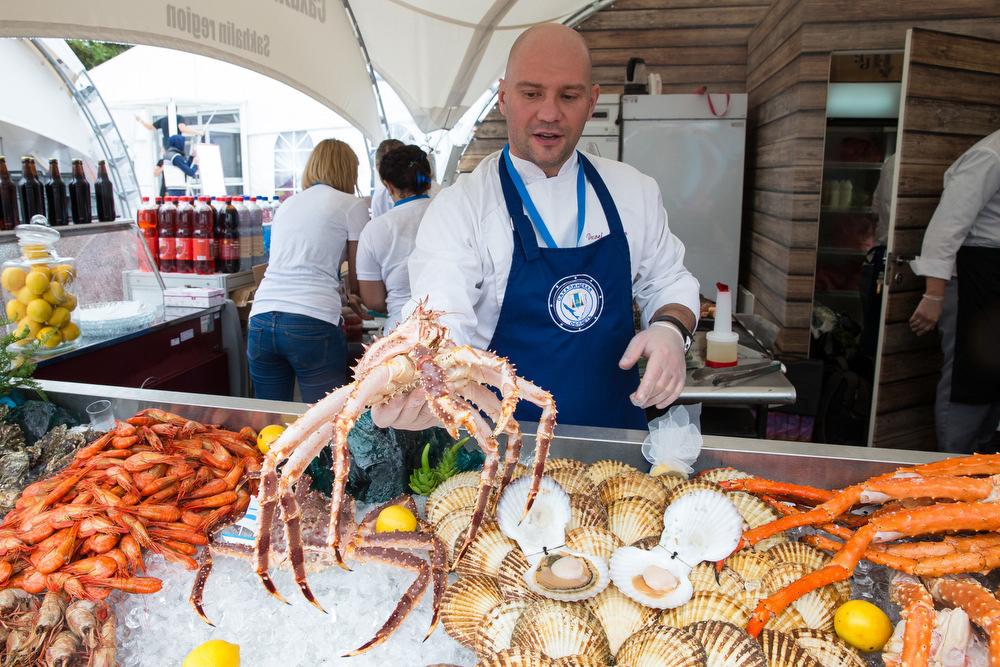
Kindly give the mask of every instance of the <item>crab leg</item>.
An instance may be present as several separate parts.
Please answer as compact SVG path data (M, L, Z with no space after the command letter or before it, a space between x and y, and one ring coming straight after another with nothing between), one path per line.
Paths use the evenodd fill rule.
M527 517L538 491L544 471L544 466L548 455L549 445L554 432L556 412L555 403L550 392L545 391L528 381L518 378L518 385L525 399L542 408L542 412L536 433L535 444L536 451L533 467L533 479L522 517L522 521Z
M520 456L522 437L520 427L516 420L509 420L503 432L507 435L504 457L504 474L497 488L498 494L502 492L512 477ZM478 407L496 422L496 417L500 409L500 401L492 391L478 383L470 382L457 391L459 395Z
M981 628L989 638L991 667L1000 667L1000 602L977 582L968 577L931 578L928 582L928 588L934 597L949 605L962 608L968 615L970 620Z
M928 667L932 634L936 618L933 600L925 587L914 578L907 575L899 575L892 581L892 596L902 609L901 614L906 623L904 632L902 653L899 667Z
M852 573L868 547L874 541L884 542L903 537L952 531L995 531L1000 529L1000 513L994 503L953 503L917 508L878 518L858 530L845 544L829 564L820 570L808 574L760 602L755 610L747 627L749 633L757 637L768 620L807 593L824 585L847 579Z

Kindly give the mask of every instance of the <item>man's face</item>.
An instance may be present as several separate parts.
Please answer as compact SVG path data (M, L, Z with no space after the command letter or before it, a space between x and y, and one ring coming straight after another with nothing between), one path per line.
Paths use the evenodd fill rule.
M511 151L515 156L531 161L552 178L575 150L585 124L593 112L599 92L599 86L591 83L589 58L585 51L555 40L538 39L525 44L509 63L505 78L500 80L499 101L501 111L506 117Z

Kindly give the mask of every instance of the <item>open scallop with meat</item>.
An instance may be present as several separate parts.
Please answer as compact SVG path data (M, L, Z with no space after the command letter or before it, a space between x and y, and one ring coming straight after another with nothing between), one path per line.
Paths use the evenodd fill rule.
M649 550L632 547L622 547L615 551L609 563L609 568L612 581L624 594L641 604L658 609L666 609L680 606L687 602L693 594L693 588L688 576L691 566L677 558L676 554L658 545Z
M553 549L546 549L543 553L528 555L529 567L522 578L529 589L547 598L567 602L574 602L593 597L605 589L610 582L608 564L597 555L576 551L563 546Z
M566 528L570 521L572 508L569 495L558 482L547 476L542 477L538 491L530 510L525 517L524 512L533 479L526 475L511 482L504 491L497 505L496 514L498 523L503 534L517 542L520 548L530 560L533 554L541 553L544 548L561 546L564 542Z

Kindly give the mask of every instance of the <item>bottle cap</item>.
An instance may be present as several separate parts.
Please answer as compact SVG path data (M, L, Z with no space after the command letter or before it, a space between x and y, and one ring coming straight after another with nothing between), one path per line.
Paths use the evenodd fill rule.
M714 332L721 333L731 333L732 329L732 294L729 290L728 286L722 283L717 283L717 293L715 317Z

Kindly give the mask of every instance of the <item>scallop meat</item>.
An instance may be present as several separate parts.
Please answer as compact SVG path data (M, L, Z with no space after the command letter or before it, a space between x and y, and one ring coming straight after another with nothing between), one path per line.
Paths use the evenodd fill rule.
M546 549L544 553L528 558L530 566L523 576L523 580L529 589L546 598L567 602L572 602L586 599L596 595L606 588L610 581L608 565L602 558L594 555L575 551L564 546L554 549Z
M688 577L691 567L676 558L673 553L661 547L656 547L648 551L632 547L622 547L613 554L609 566L612 581L626 595L636 601L647 606L659 609L665 609L677 607L687 602L693 594L693 587Z

